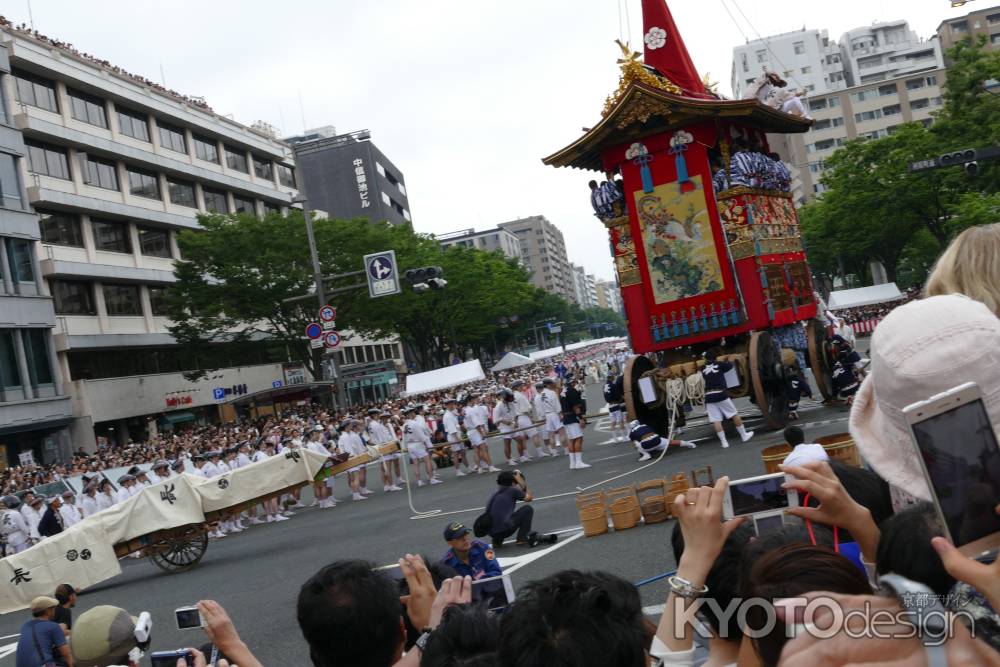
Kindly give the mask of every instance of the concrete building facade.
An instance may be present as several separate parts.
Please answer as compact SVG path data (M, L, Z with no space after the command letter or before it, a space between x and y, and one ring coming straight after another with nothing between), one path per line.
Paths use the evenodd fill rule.
M367 130L326 137L334 128L327 126L285 139L294 148L304 187L311 208L323 211L331 217L341 218L366 217L372 222L388 221L393 224L407 224L412 222L403 174L373 143Z
M587 274L584 267L570 263L570 269L573 275L574 301L582 308L588 308L597 306L597 297L596 292L595 279L592 274Z
M530 271L533 284L569 301L575 301L574 281L567 255L564 237L561 231L543 216L538 215L502 223L498 227L514 234L519 239L524 266Z
M597 306L601 308L607 308L624 315L624 310L619 287L614 281L597 280L595 283L595 290Z
M936 30L941 50L945 52L961 40L968 37L975 40L981 35L986 37L987 48L991 50L1000 49L1000 5L973 11L963 17L955 18L941 22Z
M66 458L71 450L71 440L68 427L73 417L72 404L61 376L52 333L56 323L52 300L45 287L38 256L40 233L37 215L32 212L25 185L23 166L27 151L21 132L13 125L12 108L7 102L7 83L11 77L7 47L0 46L0 468L21 464L21 456L43 465Z
M457 245L489 252L499 252L509 258L522 262L523 260L520 241L516 234L506 229L499 227L477 232L473 228L436 236L443 248Z
M806 134L768 135L769 145L788 163L799 172L793 180L793 194L797 204L802 204L824 190L820 180L825 167L824 161L838 148L848 141L859 137L876 138L891 134L898 125L910 122L919 122L929 125L934 121L931 114L943 105L942 92L946 70L939 68L912 75L865 85L852 87L835 93L810 97L807 103L810 115L815 121L813 126Z
M10 56L10 75L1 79L8 123L24 135L23 157L18 165L26 199L39 218L34 238L40 239L36 260L39 296L54 305L54 323L39 315L38 323L43 329L54 324L53 390L58 393L57 378L73 397L72 447L93 450L96 436L120 442L204 413L190 409L201 395L211 398L224 388L253 392L267 389L282 378L273 368L237 382L245 367L268 360L233 355L207 386L186 381L181 372L196 368L197 361L174 341L167 329L165 290L174 280L173 262L180 257L176 237L180 230L198 228L196 216L203 212L267 214L285 212L296 192L296 177L288 145L211 111L202 100L184 97L43 38L5 26L0 37Z
M926 40L919 38L904 19L890 22L875 23L870 26L857 28L842 35L839 41L845 75L850 86L859 86L871 83L886 81L939 69L944 66L940 41L935 37Z
M803 29L753 41L734 47L731 77L731 83L735 98L742 98L748 88L765 70L779 74L786 80L791 89L803 89L807 95L827 93L847 87L841 53L836 43L828 38L827 30L809 30Z

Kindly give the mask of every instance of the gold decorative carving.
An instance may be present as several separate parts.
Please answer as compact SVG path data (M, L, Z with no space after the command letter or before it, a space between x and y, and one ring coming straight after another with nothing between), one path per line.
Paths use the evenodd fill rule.
M638 82L675 94L682 95L682 90L667 78L655 74L642 63L642 54L631 50L628 45L616 39L624 57L617 60L621 70L618 89L607 98L601 116L607 116L611 110L622 98L632 84ZM669 114L669 109L664 106L665 112L657 109L657 113ZM653 113L648 113L640 121L645 122ZM636 120L634 119L624 125L619 124L620 129Z
M669 116L672 112L669 105L659 100L652 99L644 96L639 96L638 98L634 98L630 105L618 117L618 121L616 125L617 129L624 129L634 123L645 123L653 116Z

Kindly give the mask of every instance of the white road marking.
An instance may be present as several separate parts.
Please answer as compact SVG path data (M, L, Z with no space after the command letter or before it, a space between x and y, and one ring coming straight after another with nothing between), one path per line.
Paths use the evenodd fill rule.
M663 603L658 605L652 605L644 607L642 609L643 614L647 616L655 616L661 614L665 606Z
M517 570L569 544L583 536L582 531L548 548L521 556L514 557L507 559L502 557L498 559L505 574L511 574Z

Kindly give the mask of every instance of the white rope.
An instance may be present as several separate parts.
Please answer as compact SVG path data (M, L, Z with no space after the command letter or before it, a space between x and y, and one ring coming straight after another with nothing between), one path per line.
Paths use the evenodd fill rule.
M705 401L705 393L704 376L699 372L689 376L685 380L686 396L692 405L703 405Z
M677 378L669 378L666 383L666 397L667 405L672 405L683 402L686 398L686 386L684 380Z

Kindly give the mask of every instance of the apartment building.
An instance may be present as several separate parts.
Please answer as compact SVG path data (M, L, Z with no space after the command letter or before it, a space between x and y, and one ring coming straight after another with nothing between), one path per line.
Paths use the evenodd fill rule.
M40 235L38 217L31 211L22 171L26 149L21 133L12 123L12 117L4 101L6 92L4 84L11 76L7 49L0 45L0 469L32 461L43 464L66 458L72 449L68 426L73 418L72 405L61 377L52 334L56 322L51 298L47 294L37 255Z
M574 301L582 308L588 308L597 306L597 299L595 277L591 274L587 274L584 267L570 263L570 269L573 275Z
M841 36L840 41L844 70L849 86L857 86L899 78L939 69L944 66L940 42L936 36L929 39L921 39L910 29L907 20L897 20L854 29Z
M516 234L504 228L499 227L478 232L471 228L436 236L440 244L444 248L457 245L489 252L499 252L507 257L522 262L521 242Z
M597 307L610 309L624 315L624 310L621 297L621 293L617 283L613 281L597 280L595 283L595 290Z
M24 148L18 165L25 199L39 216L37 258L32 266L40 294L52 299L55 315L52 391L59 392L59 380L73 397L72 447L93 450L96 437L124 443L175 424L219 414L231 397L280 386L298 372L256 350L220 348L212 360L199 359L175 344L167 329L165 288L174 281L173 264L180 257L176 240L179 230L197 228L196 215L206 212L267 214L285 212L296 192L296 177L288 145L213 112L202 99L185 97L74 50L68 45L4 26L0 40L9 53L10 75L1 79L8 123L24 135ZM181 373L202 366L221 369L195 383Z
M937 35L942 51L946 52L959 41L968 37L974 39L981 35L987 37L987 48L991 50L1000 49L1000 5L974 11L962 17L945 20L937 27Z
M567 255L563 234L557 227L543 216L539 215L502 223L498 227L514 234L519 239L523 264L531 273L532 283L538 287L557 295L569 301L575 301L574 281Z
M804 29L780 34L756 40L734 47L731 80L734 97L738 99L744 97L746 90L765 70L781 75L792 89L802 89L808 94L823 94L847 87L840 49L835 41L830 40L826 30L809 30Z
M875 138L886 136L902 123L919 122L929 126L933 121L931 113L943 106L942 93L946 70L938 68L916 74L849 88L838 92L809 97L808 104L809 114L815 121L813 126L806 134L768 135L770 146L788 163L799 171L793 182L793 194L797 203L802 204L823 190L820 178L825 167L824 160L847 141L860 137Z

